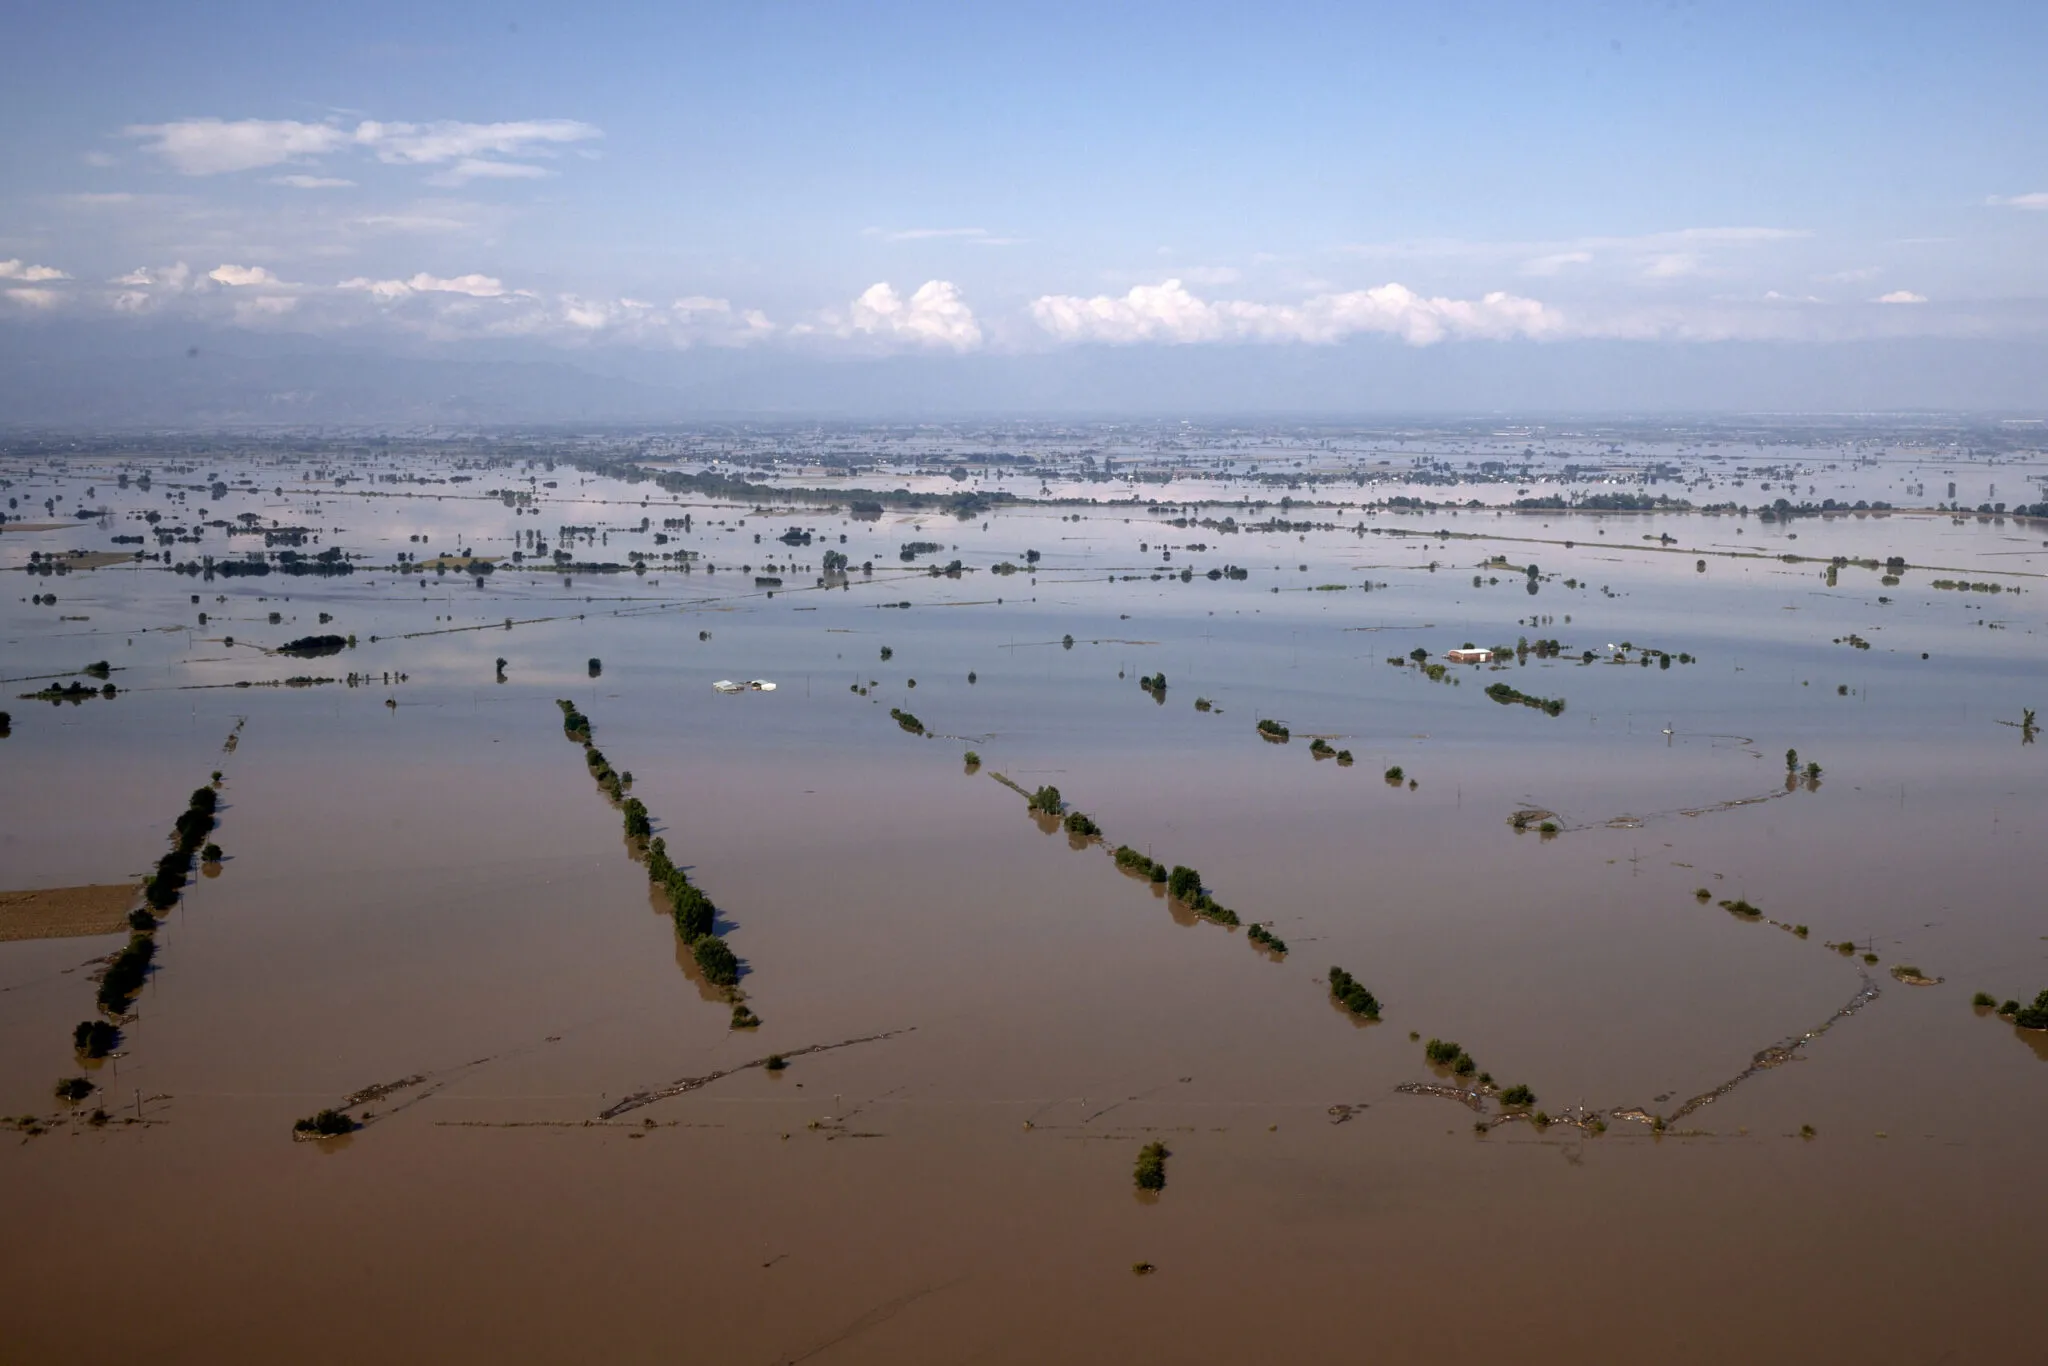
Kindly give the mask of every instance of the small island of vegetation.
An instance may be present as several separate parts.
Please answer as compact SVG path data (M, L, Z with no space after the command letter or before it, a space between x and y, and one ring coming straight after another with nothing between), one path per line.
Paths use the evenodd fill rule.
M1333 1000L1352 1014L1368 1020L1376 1021L1380 1019L1381 1005L1374 995L1358 980L1341 967L1332 966L1328 973L1330 994Z
M1134 1183L1141 1192L1156 1193L1162 1190L1166 1182L1165 1164L1170 1152L1162 1142L1154 1141L1141 1148L1134 1170Z
M1565 708L1564 699L1547 699L1523 693L1503 681L1489 686L1485 691L1490 698L1500 704L1520 703L1542 711L1553 717L1560 715Z

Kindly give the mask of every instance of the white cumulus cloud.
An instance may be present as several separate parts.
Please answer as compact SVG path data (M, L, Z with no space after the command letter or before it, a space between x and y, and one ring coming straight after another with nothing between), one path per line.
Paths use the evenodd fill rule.
M1191 293L1178 278L1153 286L1137 286L1123 296L1044 296L1031 303L1031 314L1041 328L1061 341L1126 343L1145 342L1290 341L1325 344L1359 333L1395 334L1413 346L1429 345L1448 338L1543 337L1559 329L1559 319L1539 301L1494 291L1477 300L1425 297L1395 282L1365 290L1321 294L1293 304L1205 300Z
M850 329L864 334L965 351L980 346L983 331L954 283L933 279L920 286L906 301L886 281L873 285L853 301L850 310Z
M272 177L268 183L288 187L307 190L352 188L356 186L357 182L345 178L299 174Z
M1873 302L1884 304L1917 304L1929 302L1927 296L1901 289L1878 296Z
M1986 203L1993 206L2002 206L2036 210L2048 210L2048 192L2032 192L2013 196L1992 195L1987 198Z
M245 287L263 285L275 285L283 283L267 269L259 266L245 266L233 264L223 264L208 273L208 278L229 287Z
M392 302L420 293L440 293L464 295L474 298L497 298L508 294L501 280L476 272L453 277L437 277L421 271L408 279L373 280L362 277L341 281L338 289L367 292L382 302Z
M113 277L110 283L134 287L161 287L174 291L182 291L190 281L191 273L189 266L183 262L178 262L168 267L158 268L140 267L123 275Z
M0 260L0 279L21 281L32 284L71 278L66 272L50 266L25 264L21 259Z
M20 287L7 289L5 293L8 298L23 307L39 311L53 309L60 303L62 297L57 291L39 287Z

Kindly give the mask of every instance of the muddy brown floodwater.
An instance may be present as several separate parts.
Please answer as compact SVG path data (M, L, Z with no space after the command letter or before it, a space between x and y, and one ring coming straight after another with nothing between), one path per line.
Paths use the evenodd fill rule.
M949 514L716 504L581 470L470 466L429 450L374 457L361 490L300 478L299 456L260 445L109 494L127 456L10 469L24 503L96 486L105 524L7 526L0 632L15 695L106 660L117 695L82 703L12 700L0 771L0 883L17 888L139 887L188 795L220 771L216 859L195 867L107 1058L71 1047L122 934L0 942L1 1361L1029 1362L1576 1361L1622 1351L1679 1363L2039 1360L2040 1135L2048 1125L2048 1037L1970 1007L1975 991L2027 1003L2048 983L2042 830L2048 751L2016 724L2047 693L2048 526L1924 513L1801 519L1366 509L1397 487L1325 491L1348 508L1278 508L1060 504ZM146 509L203 529L171 562L277 554L198 518L199 502L358 556L346 577L173 574L161 560L29 574L30 554L100 553ZM555 705L571 699L738 957L749 1029L698 967ZM1118 844L1190 868L1244 926L1212 924L1107 857ZM1408 656L1525 640L1561 646L1431 674ZM1101 827L1099 842L1032 818L1021 795L1049 785ZM1383 1005L1369 1025L1331 1003L1328 967L1349 970ZM1160 1196L1132 1189L1132 1162L1155 1139L1173 1154ZM645 573L532 569L572 544L577 562L650 556ZM1881 496L1907 469L1840 471L1843 497ZM294 1143L293 1121L336 1107L360 1128ZM1424 1060L1424 1040L1456 1040L1475 1064L1467 1077ZM460 471L473 485L374 484L379 473ZM1493 683L1566 704L1558 715L1489 698ZM272 651L329 632L354 642L310 659ZM826 549L847 553L854 572L817 587ZM1217 475L1201 497L1271 497ZM1310 737L1355 754L1355 765L1316 762Z

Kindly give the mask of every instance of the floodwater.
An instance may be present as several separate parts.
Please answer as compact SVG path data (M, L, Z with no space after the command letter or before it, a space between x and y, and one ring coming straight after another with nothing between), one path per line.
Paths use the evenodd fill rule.
M1674 1362L2027 1360L2038 1351L2039 1140L2048 1112L2048 1047L1969 1001L2048 988L2043 755L2016 723L2041 700L2048 524L1921 512L1812 518L1498 511L1517 485L1400 490L1494 505L1405 515L1362 507L1394 486L1298 491L1351 507L1196 507L1249 528L1275 516L1331 530L1172 528L1182 502L882 514L712 505L570 468L469 469L471 485L374 484L379 471L449 477L456 458L421 449L364 458L362 487L307 480L314 462L264 448L178 463L112 455L6 466L15 517L68 527L0 532L0 568L138 533L252 513L363 557L350 577L192 578L145 563L8 579L0 620L12 695L104 658L116 697L7 703L0 885L12 889L140 879L191 790L221 770L220 862L169 913L116 1057L82 1064L69 1045L116 938L0 943L0 1112L33 1120L1 1135L0 1359L933 1362L1576 1359L1623 1351ZM760 1029L738 1032L683 950L554 705L571 698L719 916ZM1807 495L1891 500L1924 481L2021 490L2043 467L1929 456L1827 472L1814 452ZM526 532L585 561L694 550L690 571L396 575L396 554L542 555ZM1116 843L1199 869L1213 897L1287 941L1278 960L1115 869ZM1429 1038L1456 1039L1499 1086L1529 1084L1549 1128L1397 1087L1455 1082L1422 1058ZM1565 656L1426 675L1409 651L1558 639ZM371 1086L420 1079L353 1109L368 1124L345 1139L294 1143L291 1123ZM1093 816L1105 843L1045 833L1001 776ZM1374 991L1384 1019L1361 1026L1328 999L1333 963ZM1133 1192L1137 1149L1157 1138L1172 1150L1163 1195ZM1667 1116L1792 1044L1792 1053L1658 1131L1622 1112ZM327 631L357 638L338 655L292 660L266 648ZM173 561L261 549L211 528ZM1558 716L1486 697L1495 682L1567 704ZM1824 578L1831 556L1909 562L1896 585L1853 563ZM78 1107L50 1099L56 1079L84 1073L99 1091ZM1076 498L1129 496L1063 472L1043 485ZM1271 492L1205 474L1202 497L1255 500ZM844 587L814 588L827 548L853 561ZM774 693L715 694L720 678L776 680ZM1785 750L1823 771L1788 785ZM536 516L480 490L528 490ZM594 1123L631 1096L680 1091ZM1314 735L1356 758L1316 761Z

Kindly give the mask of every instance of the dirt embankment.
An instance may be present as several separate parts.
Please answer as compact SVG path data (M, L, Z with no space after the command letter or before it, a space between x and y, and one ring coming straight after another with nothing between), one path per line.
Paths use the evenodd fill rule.
M0 942L20 940L107 935L127 929L127 912L136 904L137 888L133 883L0 892Z

